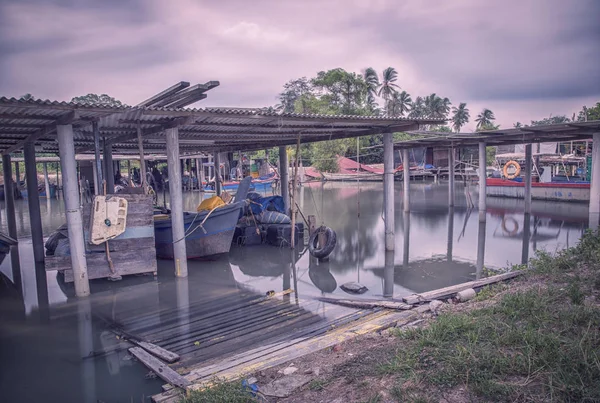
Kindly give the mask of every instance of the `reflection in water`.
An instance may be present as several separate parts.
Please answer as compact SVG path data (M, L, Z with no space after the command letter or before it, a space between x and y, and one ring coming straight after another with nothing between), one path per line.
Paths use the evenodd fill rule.
M189 261L189 278L174 279L172 261L159 261L158 281L152 277L127 277L116 283L99 280L91 281L92 296L88 299L75 299L72 284L63 284L55 273L49 272L45 286L33 261L31 242L24 238L29 232L26 205L18 200L19 253L11 253L0 266L2 273L22 284L22 297L14 297L3 290L0 297L12 299L0 313L2 361L0 384L5 391L25 379L31 382L30 368L39 366L52 377L35 377L36 385L44 386L31 391L32 400L44 400L43 392L58 384L68 391L71 386L78 393L60 394L59 401L139 401L141 396L159 392L162 381L144 380L145 368L126 360L113 334L106 332L106 324L95 320L100 317L117 324L127 318L144 318L154 314L156 323L150 323L148 331L157 323L172 323L175 330L169 336L178 344L194 325L193 314L208 304L215 309L223 309L222 298L246 291L263 296L269 290L295 289L295 303L325 317L334 308L313 302L304 307L304 301L324 294L345 295L338 286L348 282L359 282L370 290L363 297L400 297L416 292L423 292L479 278L484 275L483 267L500 270L508 265L524 262L539 248L553 252L576 242L588 225L588 207L576 204L532 202L532 215L523 215L522 200L489 199L486 220L480 223L477 214L472 214L458 191L454 209L447 207L447 186L422 183L411 184L412 212L403 214L401 199L396 202L396 252L385 252L382 213L382 183L345 184L341 183L308 184L300 190L300 202L304 215L313 215L337 232L337 246L328 261L317 262L302 247L294 251L265 245L253 247L232 247L231 254L212 261ZM62 201L50 200L42 205L48 214L43 214L43 232L46 237L65 221ZM184 193L186 210L194 210L202 196L197 192ZM14 366L16 360L4 360L13 350L22 364ZM91 351L102 352L100 357L80 360ZM51 320L49 325L36 321L37 316ZM9 395L9 402L21 396ZM18 335L14 329L27 329ZM207 326L218 326L216 319ZM11 327L17 316L19 325ZM51 371L59 366L65 371ZM400 194L402 183L395 190Z

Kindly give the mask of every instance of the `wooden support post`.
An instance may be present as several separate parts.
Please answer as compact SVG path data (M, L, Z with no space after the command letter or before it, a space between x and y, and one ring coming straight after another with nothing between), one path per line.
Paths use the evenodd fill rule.
M204 175L204 169L202 165L202 161L201 158L197 158L196 161L196 167L198 183L198 190L202 190L203 189Z
M410 212L410 169L409 150L404 148L403 153L403 209L405 213Z
M454 157L455 151L453 147L448 148L448 162L449 166L448 171L449 178L448 187L448 204L450 207L454 206L455 194L455 161Z
M171 215L172 231L175 267L175 275L178 277L187 277L188 273L183 210L182 189L182 173L180 172L179 147L179 138L178 127L165 129L167 152L167 159L169 178L169 188Z
M56 172L57 190L56 195L57 201L59 198L59 194L60 194L59 190L62 190L60 176L60 163L57 162L56 167Z
M220 173L220 155L218 151L214 153L214 158L215 186L215 190L217 195L220 196L222 191L222 179Z
M593 133L592 155L591 180L590 193L589 216L589 221L590 229L597 229L600 225L600 133Z
M529 246L530 234L531 230L530 227L531 223L531 219L530 214L526 213L524 216L523 232L522 251L522 255L521 264L527 264L529 256Z
M408 268L409 260L410 235L410 213L406 211L403 215L403 266L405 269Z
M145 162L144 153L142 133L141 126L140 122L138 122L137 127L137 133L138 147L140 162L140 184L144 189L145 193L147 193L147 183L146 166Z
M296 196L297 192L298 165L300 154L300 149L301 139L299 134L298 136L296 150L294 170L294 174L292 182L291 199L291 239L290 243L291 249L295 249L295 236L297 208ZM241 157L241 151L240 154Z
M26 142L24 145L24 155L25 167L27 178L27 187L30 225L32 236L32 241L34 256L34 262L43 263L45 254L39 197L36 159L35 154L35 144L32 142ZM36 277L42 275L45 283L46 274L42 265L42 273L36 273Z
M8 232L9 236L15 239L18 239L15 211L14 190L14 182L12 176L12 167L10 155L2 155L3 168L4 185L6 216Z
M525 144L525 172L524 195L525 207L524 211L527 215L531 213L531 207L532 177L532 144Z
M289 187L289 170L287 154L286 147L282 145L279 149L279 162L280 166L279 171L280 177L281 195L284 201L285 210L286 214L290 215L290 210Z
M48 169L47 164L45 161L43 164L43 169L44 181L45 185L46 199L49 200L51 196L50 193L50 186L48 174Z
M72 125L57 125L57 133L63 178L63 190L69 239L72 268L74 277L75 292L78 297L84 297L90 294L83 234L83 227L77 180L77 176L73 132Z
M309 226L308 231L309 229L309 236L313 236L311 235L316 231L317 225L316 215L308 215L307 218Z
M393 133L384 133L383 137L384 153L384 197L383 199L384 207L385 245L385 251L393 251L395 247L395 209L394 186L394 171L393 144Z
M487 157L486 150L486 146L485 142L480 142L478 146L479 150L479 221L485 221L486 217L486 195L487 165L486 161Z
M126 163L127 169L127 174L128 180L130 183L131 179L131 160L128 159Z
M106 138L104 138L104 143L103 158L105 170L106 190L106 194L114 194L114 166L112 156L112 145L108 142Z

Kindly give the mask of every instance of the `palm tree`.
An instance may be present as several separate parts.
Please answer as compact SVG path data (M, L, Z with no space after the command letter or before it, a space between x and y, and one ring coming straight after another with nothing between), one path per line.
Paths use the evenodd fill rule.
M425 104L423 97L419 96L415 99L415 101L411 104L412 109L409 114L410 119L411 118L421 118L425 117L426 113L426 109Z
M460 103L458 107L453 107L452 110L453 115L451 121L452 119L452 126L457 133L460 132L460 128L465 125L469 121L470 115L469 110L466 106L466 103Z
M365 70L364 75L364 79L366 83L368 95L367 96L367 103L373 110L376 107L375 102L375 97L380 86L379 78L375 70L371 66Z
M412 102L411 96L405 90L400 93L396 92L390 102L390 116L404 116L405 113L410 111Z
M390 113L390 103L394 95L399 87L395 82L397 81L397 71L392 67L388 67L383 71L382 78L378 93L378 96L382 97L386 102L386 109L389 115Z
M432 118L445 119L450 110L451 101L447 97L442 99L437 94L433 93L425 97L424 102L427 117Z
M517 121L514 125L513 124L514 128L522 128L523 126L521 122Z
M496 119L495 118L494 114L490 109L484 108L480 114L478 114L477 118L474 120L477 122L477 126L476 126L478 130L485 130L485 129L493 126L492 122Z

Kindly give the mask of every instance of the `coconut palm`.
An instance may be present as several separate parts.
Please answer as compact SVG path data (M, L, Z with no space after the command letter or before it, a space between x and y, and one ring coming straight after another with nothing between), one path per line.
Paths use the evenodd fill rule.
M411 106L412 100L410 95L405 90L400 93L396 92L390 102L390 111L389 116L404 116L405 113L411 111Z
M379 78L375 70L371 66L365 70L364 75L364 79L366 83L368 92L367 99L367 103L371 108L375 108L375 97L380 86Z
M475 120L477 123L477 129L479 130L483 129L484 130L489 127L490 127L494 126L492 122L496 119L495 118L494 114L490 109L484 108L480 114L479 113L477 117Z
M399 87L396 83L398 74L396 70L392 67L388 67L383 71L381 83L379 88L378 95L384 99L386 103L386 109L388 114L390 114L391 100Z
M417 96L417 97L413 103L412 102L411 108L412 108L409 114L410 119L411 118L422 118L426 116L426 110L425 103L423 97L419 96Z
M437 94L433 93L425 97L424 102L427 117L430 118L445 119L450 110L451 101L447 97L442 99Z
M451 119L452 121L452 126L457 133L460 132L460 128L465 125L469 121L470 115L469 110L466 106L466 103L460 103L458 107L453 107L452 110L453 115Z

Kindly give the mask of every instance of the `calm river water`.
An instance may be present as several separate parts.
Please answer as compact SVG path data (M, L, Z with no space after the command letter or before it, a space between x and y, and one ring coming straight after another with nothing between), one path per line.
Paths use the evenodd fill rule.
M358 282L369 288L366 297L401 296L447 286L485 276L489 269L500 270L526 261L538 248L553 252L575 244L587 227L587 204L533 202L533 213L527 223L523 213L523 202L519 200L489 198L486 222L480 224L477 211L467 210L463 188L456 189L456 207L447 208L447 189L445 185L411 183L411 213L402 213L402 183L396 183L395 253L384 251L384 235L382 183L346 183L308 184L300 189L299 203L304 215L316 215L318 220L337 232L337 245L328 262L316 263L302 247L295 252L266 245L254 247L233 247L229 255L212 261L190 262L185 288L190 300L196 295L218 299L221 293L242 288L261 295L270 290L280 291L291 286L304 299L325 295L346 295L339 286L348 282ZM3 392L3 401L120 402L141 402L159 391L163 381L146 377L147 370L120 350L96 309L129 310L133 314L154 303L161 307L178 306L181 295L181 282L174 279L172 261L159 261L159 277L132 277L116 283L99 280L92 281L92 297L76 301L72 287L58 281L56 272L47 272L47 287L36 285L35 267L32 261L27 201L19 200L17 204L17 223L20 240L20 270L23 286L22 298L5 283L0 290L0 387ZM62 200L41 201L44 237L66 221ZM317 303L304 308L324 317L336 315L338 311ZM194 211L202 196L195 192L184 194L185 209ZM7 256L0 269L7 279L12 279L12 266L17 264L15 257ZM0 227L6 232L5 210L1 204ZM476 205L476 188L470 190Z

